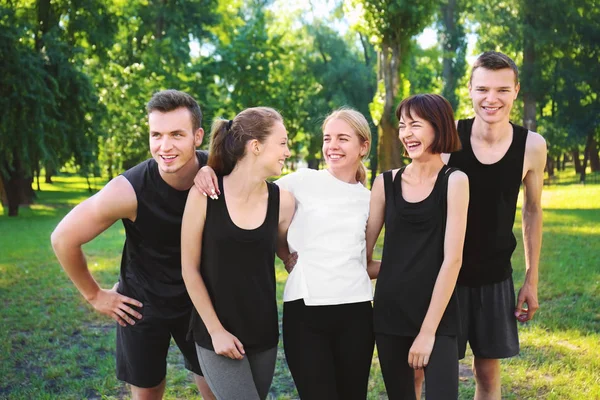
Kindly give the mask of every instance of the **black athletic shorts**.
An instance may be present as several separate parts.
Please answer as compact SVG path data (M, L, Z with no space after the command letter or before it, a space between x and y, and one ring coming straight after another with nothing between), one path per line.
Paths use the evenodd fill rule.
M189 325L191 311L176 318L168 318L153 315L151 305L145 305L140 311L144 317L133 325L121 326L117 324L116 347L116 364L117 378L132 385L143 388L151 388L159 385L166 376L167 362L167 355L172 336L183 355L186 368L198 375L202 375L194 342L185 340Z
M460 331L457 339L459 359L465 358L466 345L468 341L475 357L495 359L513 357L519 353L519 345L517 323L514 313L516 305L514 286L512 277L501 282L474 288L457 285L457 291L460 310Z

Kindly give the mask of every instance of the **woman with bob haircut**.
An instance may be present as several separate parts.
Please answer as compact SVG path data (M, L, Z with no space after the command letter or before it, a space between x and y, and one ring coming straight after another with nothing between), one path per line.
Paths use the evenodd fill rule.
M280 175L285 160L290 154L287 145L287 134L281 115L270 107L257 107L244 110L230 121L220 119L213 122L208 163L217 174L221 197L211 202L197 190L190 190L183 217L181 239L182 275L189 294L195 307L190 324L190 329L195 341L199 360L207 382L217 399L266 399L273 376L279 336L274 267L274 256L278 246L284 245L287 249L286 232L294 213L295 203L292 194L265 180L269 177Z
M285 262L289 275L283 295L283 336L286 359L301 399L350 399L363 400L367 397L368 381L374 346L371 276L375 276L379 267L379 261L373 261L367 266L366 238L365 231L369 213L370 192L364 185L366 181L366 170L361 161L369 155L371 139L369 123L360 112L347 108L335 110L326 117L322 126L323 136L322 152L327 168L322 170L300 169L277 180L278 186L291 192L296 200L296 213L288 231L287 239L291 253L284 251L278 254ZM196 177L196 186L205 193L212 193L211 177L206 166Z
M385 222L385 232L383 254L374 297L374 328L380 364L389 399L415 399L414 370L425 370L427 400L458 398L458 357L457 350L458 308L455 286L461 265L469 196L468 179L465 174L444 164L440 153L450 153L461 148L451 105L441 96L433 94L418 94L403 100L395 111L399 122L399 138L403 145L405 153L411 160L410 164L399 169L387 171L377 177L372 188L367 234L368 259L371 260L374 246Z

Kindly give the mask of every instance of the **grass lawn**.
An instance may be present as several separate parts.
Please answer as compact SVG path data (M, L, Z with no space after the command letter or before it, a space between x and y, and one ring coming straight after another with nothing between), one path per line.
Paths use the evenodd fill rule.
M112 321L96 314L80 295L59 266L52 252L49 240L51 231L72 206L89 196L85 180L77 177L57 177L53 185L43 184L37 203L29 208L21 208L19 218L7 218L0 207L0 374L0 399L129 399L128 389L114 377L115 330ZM539 294L541 307L534 321L520 327L521 355L503 362L503 399L600 399L600 185L560 185L546 187L543 195L544 217L544 242L542 251ZM117 279L124 232L119 222L100 237L84 247L93 275L106 287L112 286ZM166 399L198 398L197 392L178 352L170 351ZM271 391L272 399L298 398L281 350ZM369 399L387 399L376 355L371 372ZM468 357L461 364L461 399L473 398L474 383L469 366L472 359ZM513 259L517 290L523 278L523 253L519 214L515 226L519 245ZM277 268L278 294L281 299L287 273L279 262ZM95 182L99 187L105 182Z

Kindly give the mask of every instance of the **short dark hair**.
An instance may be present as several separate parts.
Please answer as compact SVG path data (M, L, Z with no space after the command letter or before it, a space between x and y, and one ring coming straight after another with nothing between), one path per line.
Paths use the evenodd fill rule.
M184 107L188 109L191 115L191 119L193 131L194 132L201 127L202 121L202 112L200 107L196 100L190 95L184 92L171 89L155 92L147 105L147 111L149 115L153 111L157 111L165 113Z
M230 174L234 168L237 162L245 156L246 144L249 140L257 139L262 144L270 134L273 127L277 122L283 123L283 119L279 112L272 108L266 107L254 107L246 109L241 112L230 121L225 119L218 118L212 123L209 151L208 165L214 170L216 174L222 176Z
M435 154L446 153L451 153L461 149L461 145L460 140L454 120L454 116L452 108L449 102L442 96L435 94L417 94L403 100L396 109L396 117L400 120L403 115L408 115L412 120L414 114L430 123L434 129L435 137L431 147L431 152Z
M518 69L515 63L511 58L501 52L489 51L483 53L477 58L472 67L470 76L469 83L471 83L474 71L480 67L490 70L495 70L493 71L510 68L514 72L515 78L515 85L517 85L519 81L519 74Z

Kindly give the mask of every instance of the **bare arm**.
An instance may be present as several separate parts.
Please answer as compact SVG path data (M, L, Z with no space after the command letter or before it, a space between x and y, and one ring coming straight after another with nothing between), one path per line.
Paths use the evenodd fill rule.
M284 263L285 267L288 272L291 272L297 260L297 253L290 253L287 238L287 233L295 212L295 197L288 191L280 188L280 207L277 244L277 255Z
M190 190L188 196L182 221L181 242L181 254L182 274L185 285L192 301L211 337L215 353L234 359L242 359L245 353L242 343L233 335L225 329L218 318L201 274L201 264L202 238L206 216L207 198L196 190Z
M523 180L524 195L522 213L522 225L526 270L525 281L519 292L515 315L520 322L525 322L532 319L539 306L537 295L539 263L542 239L542 219L543 215L541 203L541 197L546 159L546 142L538 133L529 132L526 146L525 161L527 171ZM524 304L528 305L524 308Z
M376 279L378 275L381 263L381 260L373 260L373 254L375 246L382 229L385 219L385 195L383 175L379 175L375 180L371 191L369 215L366 231L367 265L367 271L371 279Z
M462 255L465 236L469 194L468 177L460 171L455 171L449 178L447 200L447 220L444 241L444 259L434 286L429 307L419 333L409 352L408 362L410 366L416 369L420 369L427 366L435 340L435 335L439 324L454 290L462 262Z
M198 171L194 179L194 185L204 196L208 196L212 199L218 199L218 196L220 193L218 185L218 179L213 169L209 166L205 165Z
M141 302L116 293L117 284L110 290L102 289L90 273L87 262L82 250L82 245L92 240L120 219L128 219L135 220L137 211L137 199L133 188L126 178L119 176L111 181L98 193L81 203L65 216L52 233L51 240L54 251L61 265L69 277L83 296L97 311L114 319L122 326L135 323L131 316L140 319L141 315L129 307L129 305L142 306Z

